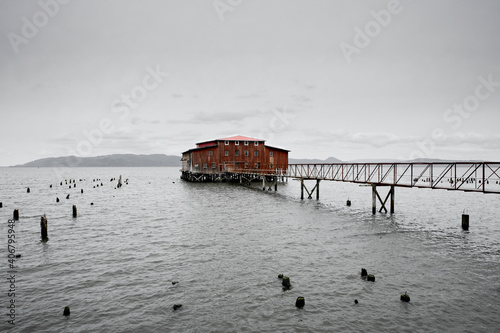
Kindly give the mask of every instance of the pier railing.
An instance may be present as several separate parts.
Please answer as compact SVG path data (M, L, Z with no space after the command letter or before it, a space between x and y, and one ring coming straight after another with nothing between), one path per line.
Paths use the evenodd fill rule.
M365 184L388 185L402 187L410 187L467 191L500 194L500 162L452 162L426 163L347 163L325 164L289 164L286 176L293 178L305 180L324 180L350 182Z

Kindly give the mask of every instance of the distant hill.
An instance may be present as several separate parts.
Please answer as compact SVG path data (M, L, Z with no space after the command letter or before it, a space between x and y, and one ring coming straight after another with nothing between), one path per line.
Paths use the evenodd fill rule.
M181 166L180 156L160 154L143 155L127 154L114 154L112 155L108 155L93 157L83 157L71 156L40 159L20 165L16 165L15 167L158 167Z

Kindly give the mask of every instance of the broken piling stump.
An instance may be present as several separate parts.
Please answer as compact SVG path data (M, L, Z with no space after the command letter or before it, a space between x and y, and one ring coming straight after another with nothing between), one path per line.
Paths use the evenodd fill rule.
M410 302L410 297L407 293L406 291L404 295L403 293L400 297L400 300L404 302Z
M466 231L469 230L469 215L467 214L462 214L462 229Z
M40 226L41 228L41 235L42 241L48 241L48 232L47 227L48 229L48 223L45 215L44 214L41 218Z
M17 209L15 209L13 213L13 219L15 220L19 220L19 210Z
M296 302L296 307L301 308L303 308L305 304L305 298L303 297L297 297Z
M282 283L283 287L287 289L291 287L291 285L289 277L285 276L283 276L282 281Z
M73 205L72 209L73 213L73 218L76 218L77 216L77 209L76 205Z
M67 317L70 316L70 308L71 307L67 306L64 308L63 315Z

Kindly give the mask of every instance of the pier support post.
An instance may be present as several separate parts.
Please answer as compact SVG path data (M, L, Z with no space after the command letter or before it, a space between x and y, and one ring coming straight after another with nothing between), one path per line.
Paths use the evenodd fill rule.
M305 180L301 179L301 200L305 199L304 198L304 181Z
M319 187L320 181L318 178L316 181L316 200L319 200Z
M278 178L276 175L274 178L274 190L277 191L278 182Z
M376 202L377 196L376 185L374 184L372 184L372 214L376 214Z
M392 184L391 186L390 193L391 197L390 208L390 213L392 214L394 213L395 201L395 188Z
M388 193L384 200L380 197L379 193L378 193L376 184L372 184L372 214L376 214L376 205L377 197L381 204L381 208L379 210L381 213L383 209L387 214L388 210L386 207L386 204L390 196L390 213L393 214L395 210L394 208L395 206L394 194L395 195L394 185L391 185Z
M262 178L262 183L263 191L265 191L266 183L266 179L264 175Z

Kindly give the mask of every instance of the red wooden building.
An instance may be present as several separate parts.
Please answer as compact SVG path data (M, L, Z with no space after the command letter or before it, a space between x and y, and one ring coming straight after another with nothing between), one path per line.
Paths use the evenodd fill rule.
M224 138L201 142L196 144L196 148L191 149L182 153L182 168L183 178L187 180L187 174L209 174L232 173L282 174L287 171L288 163L288 150L265 145L265 140L258 139L242 136L234 136L232 137Z

